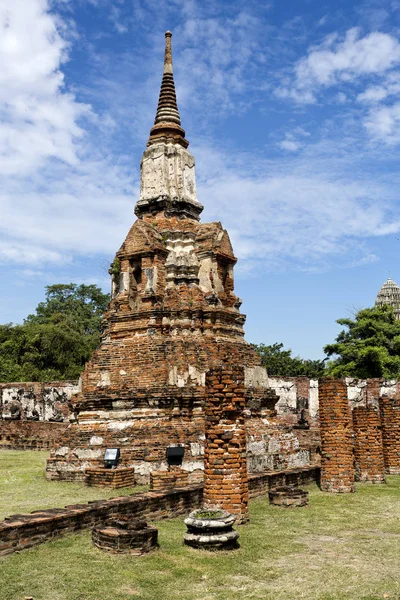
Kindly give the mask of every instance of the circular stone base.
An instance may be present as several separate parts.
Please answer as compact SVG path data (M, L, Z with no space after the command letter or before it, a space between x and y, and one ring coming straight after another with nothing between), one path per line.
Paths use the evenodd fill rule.
M94 545L101 550L114 553L125 553L133 555L140 555L150 552L158 547L158 532L157 528L150 526L144 521L133 521L126 517L122 517L111 520L104 525L94 527L92 531L92 540Z
M188 529L184 537L184 544L196 548L201 548L209 550L230 550L238 547L238 543L239 533L232 529L236 517L228 512L223 510L213 510L199 509L192 512L184 521Z
M187 532L184 536L184 544L195 548L212 549L224 549L222 550L232 549L238 547L237 541L239 537L239 533L233 530L229 532L217 534L205 534L191 533Z
M274 505L281 506L287 508L304 506L308 504L308 492L304 490L298 488L286 487L280 487L273 490L269 491L269 503Z

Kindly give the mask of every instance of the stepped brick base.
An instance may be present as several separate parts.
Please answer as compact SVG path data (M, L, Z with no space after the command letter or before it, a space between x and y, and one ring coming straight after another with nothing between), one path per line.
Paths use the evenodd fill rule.
M85 482L87 486L105 487L109 487L114 489L126 487L131 487L135 485L135 473L134 468L124 467L119 467L115 469L110 469L102 467L97 467L93 468L88 468L85 473Z
M171 489L177 487L184 487L188 485L188 472L183 470L179 468L173 468L167 471L153 471L150 475L150 489L155 491Z

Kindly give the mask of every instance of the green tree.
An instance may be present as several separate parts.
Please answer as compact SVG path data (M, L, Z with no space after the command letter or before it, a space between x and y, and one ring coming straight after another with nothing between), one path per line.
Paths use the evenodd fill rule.
M336 338L336 343L326 345L324 351L328 356L337 357L328 364L328 374L334 377L383 378L398 378L400 374L400 322L396 320L392 308L387 306L368 308L360 310L353 319L339 319L337 323L346 327Z
M63 379L75 379L79 376L85 364L100 341L102 315L106 308L109 300L109 295L102 292L100 288L94 285L58 284L46 287L46 300L38 305L35 314L29 315L22 325L0 325L0 381L41 381Z
M325 360L306 360L299 357L292 357L290 349L284 349L282 343L275 343L271 345L258 344L253 346L256 351L261 357L262 361L262 365L266 367L269 375L274 376L305 376L311 378L323 377L325 370Z

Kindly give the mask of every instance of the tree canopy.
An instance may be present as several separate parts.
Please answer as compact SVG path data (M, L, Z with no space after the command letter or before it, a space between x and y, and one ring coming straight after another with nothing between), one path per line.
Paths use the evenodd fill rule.
M72 284L58 284L46 287L46 299L37 306L35 313L28 316L22 325L5 324L0 326L0 381L6 382L15 381L42 381L70 379L78 378L85 364L100 341L102 316L109 301L109 295L102 292L100 288L94 285L78 285Z
M269 375L274 376L305 376L311 378L316 378L324 376L325 366L325 360L308 360L297 357L292 357L290 348L285 350L282 343L275 343L271 345L260 344L252 346L261 357L262 361L262 365L266 367Z
M348 318L340 319L336 323L347 327L337 335L336 343L326 345L324 349L326 355L336 357L329 363L327 374L336 377L379 378L398 378L400 374L400 321L396 321L392 307L384 305L379 307L361 309L353 319Z

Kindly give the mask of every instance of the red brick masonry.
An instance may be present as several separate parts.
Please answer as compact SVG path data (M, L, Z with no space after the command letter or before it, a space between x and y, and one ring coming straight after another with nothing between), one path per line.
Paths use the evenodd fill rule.
M352 429L352 421L351 412L347 395L347 387L344 380L326 378L319 380L319 403L321 446L321 490L331 492L355 492L354 475Z
M31 450L50 450L59 440L66 431L68 427L69 423L61 423L41 421L10 421L0 420L0 449Z
M385 471L383 451L381 421L379 411L379 407L374 405L358 406L353 409L354 451L355 477L357 481L370 481L374 483L385 483Z
M248 520L248 482L246 452L246 433L244 417L245 401L244 372L243 367L211 369L206 375L205 434L206 438L205 447L204 482L204 505L222 508L237 516L239 524Z
M390 398L387 396L382 396L379 400L381 414L382 426L383 445L385 468L386 472L390 474L400 474L400 398Z

